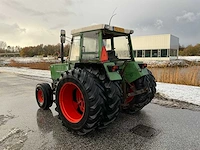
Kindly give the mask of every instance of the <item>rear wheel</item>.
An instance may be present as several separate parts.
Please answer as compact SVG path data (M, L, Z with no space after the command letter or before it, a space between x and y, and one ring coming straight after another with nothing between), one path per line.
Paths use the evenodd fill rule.
M153 99L156 92L156 80L151 71L149 70L148 69L149 74L147 76L150 82L151 93L150 94L150 98Z
M102 121L101 127L103 128L110 124L111 123L117 118L120 111L120 106L122 99L122 92L121 88L117 82L115 80L115 82L107 80L106 82L105 80L105 90L106 96L107 98L105 102L104 119Z
M90 73L85 70L84 70L77 68L72 70L71 70L64 73L62 78L59 82L56 91L56 100L57 110L59 114L60 119L62 120L64 125L70 129L74 130L78 133L83 135L95 129L99 124L102 117L102 109L103 103L105 98L102 92L102 88L100 84L96 81Z
M100 71L99 69L95 68L92 68L88 69L92 74L96 76L97 80L98 78L100 83L104 89L104 94L106 97L106 99L104 101L104 106L103 119L99 128L104 128L111 123L116 119L120 111L120 105L123 97L122 96L122 90L118 82L116 81L111 81L106 77L106 73L102 70Z
M53 96L51 88L49 84L47 83L39 83L41 84L37 84L36 87L35 93L36 97L36 100L39 107L45 110L52 106L53 100Z
M156 92L156 82L154 77L150 71L148 69L149 74L140 78L132 83L131 82L132 87L133 85L137 91L138 90L146 88L148 89L148 91L142 94L137 95L132 97L128 97L129 101L130 101L128 109L125 111L131 114L137 113L139 111L145 106L149 103L150 103L152 99L153 99ZM129 87L127 91L132 92L130 88Z

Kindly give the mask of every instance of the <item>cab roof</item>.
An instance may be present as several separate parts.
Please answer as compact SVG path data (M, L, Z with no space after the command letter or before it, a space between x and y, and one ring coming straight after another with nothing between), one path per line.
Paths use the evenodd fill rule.
M110 26L106 24L97 24L99 25L94 25L90 26L77 29L72 30L71 33L73 36L80 35L80 33L92 31L99 30L106 30L110 32L115 32L125 34L131 34L135 31L127 29L126 29L119 27L114 26Z

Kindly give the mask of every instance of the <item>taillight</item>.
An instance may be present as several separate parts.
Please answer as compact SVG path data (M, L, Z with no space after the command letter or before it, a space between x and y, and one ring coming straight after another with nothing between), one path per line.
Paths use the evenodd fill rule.
M141 69L143 69L147 67L147 64L145 63L143 64L138 64Z
M117 65L113 66L107 66L110 73L111 72L115 72L119 70L119 66L115 66Z

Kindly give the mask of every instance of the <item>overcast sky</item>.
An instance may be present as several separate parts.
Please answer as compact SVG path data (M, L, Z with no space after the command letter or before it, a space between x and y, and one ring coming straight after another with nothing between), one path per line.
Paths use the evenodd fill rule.
M200 0L33 0L0 0L0 41L5 41L7 45L16 46L25 46L43 44L55 44L59 43L59 39L60 29L65 29L70 37L71 30L77 28L94 24L104 23L108 23L114 9L116 14L113 18L111 24L135 30L134 36L157 34L164 34L169 33L179 37L180 45L186 46L190 44L194 45L200 42Z

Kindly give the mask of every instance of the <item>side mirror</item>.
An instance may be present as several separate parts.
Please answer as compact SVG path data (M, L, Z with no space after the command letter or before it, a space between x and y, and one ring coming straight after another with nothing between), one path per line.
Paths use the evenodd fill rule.
M60 39L61 39L61 43L65 43L65 40L66 34L65 30L61 30Z

